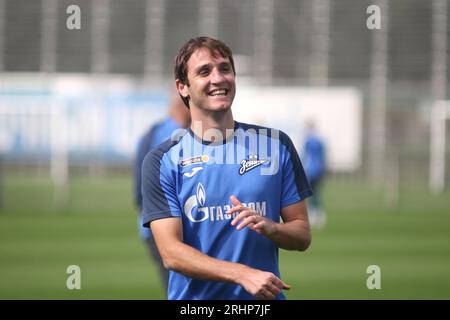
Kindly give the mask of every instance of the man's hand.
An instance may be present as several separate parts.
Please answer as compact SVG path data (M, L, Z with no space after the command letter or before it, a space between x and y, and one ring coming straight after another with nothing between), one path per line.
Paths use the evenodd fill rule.
M231 225L233 226L237 226L236 229L240 230L248 226L250 228L256 232L263 235L267 236L273 233L276 227L276 223L270 220L259 215L258 213L251 209L242 205L242 204L233 194L230 198L232 202L233 206L227 213L231 215L236 212L240 213L232 220Z
M249 269L248 272L243 272L240 284L245 290L254 296L259 299L268 300L273 299L283 290L289 290L290 286L285 283L280 279L273 274L269 272L262 271L253 269Z
M182 223L181 218L177 217L153 220L150 226L163 261L166 268L172 270L182 273L192 278L204 279L214 281L224 281L237 284L241 286L248 292L257 298L262 299L272 299L284 289L291 288L272 273L263 271L249 267L243 264L226 261L210 257L196 249L182 242L183 234Z

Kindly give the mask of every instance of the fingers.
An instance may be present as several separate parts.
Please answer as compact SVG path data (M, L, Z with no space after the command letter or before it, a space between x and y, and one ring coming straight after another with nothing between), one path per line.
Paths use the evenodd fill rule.
M241 285L250 293L255 297L259 299L274 299L284 290L290 289L290 286L288 285L273 273L253 269L243 277L243 281Z
M266 223L266 221L265 220L261 220L252 227L253 230L258 230L263 228Z
M273 297L273 298L281 292L281 288L280 288L276 286L272 283L273 284L268 285L265 289L270 292L270 293Z
M273 300L275 298L276 294L274 294L269 290L265 289L261 289L259 293L257 294L256 295L257 298L263 300Z
M290 288L290 286L288 285L280 279L278 277L274 277L276 278L273 281L273 282L276 286L282 290L289 290Z
M251 224L257 224L261 218L260 216L254 215L251 211L245 210L238 216L232 221L232 226L237 225L240 220L242 220L242 222L238 225L236 229L240 230Z
M282 290L289 290L290 286L283 282L282 280L275 276L273 276L273 278L261 288L255 296L260 299L268 300L273 299L279 294L280 294Z
M279 289L278 291L276 287L270 287L266 286L261 288L260 289L255 295L256 298L264 300L272 300L281 292Z
M236 206L241 205L241 203L236 196L232 195L231 194L230 198L232 202L233 205Z
M228 215L232 215L234 213L239 212L239 214L232 220L231 225L236 227L237 230L241 230L246 227L250 227L251 229L260 233L258 230L265 226L264 219L254 211L244 206L235 195L231 195L230 198L232 202L233 206L230 210L226 211ZM242 222L239 224L240 220Z
M269 237L270 236L276 231L276 224L269 220L264 218L262 218L257 221L260 221L253 226L252 225L252 230L258 233Z
M237 226L235 229L240 230L248 226L249 227L253 230L257 230L260 229L266 225L265 220L259 215L258 215L253 211L249 209L245 209L241 211L239 215L238 215L232 220L231 225L233 226Z
M240 214L238 215L232 220L231 225L235 226L241 219L249 215L250 213L249 209L247 207L243 206L241 202L234 196L230 196L230 200L231 199L234 206L229 210L227 212L228 215L231 215L236 212L240 212Z
M243 210L247 208L245 207L244 206L240 204L241 205L237 205L233 207L229 210L228 209L227 214L232 215L233 213L242 211Z
M240 212L240 211L245 209L247 207L244 207L240 201L233 195L231 195L230 198L233 205L233 206L227 213L231 215L232 214L235 212Z

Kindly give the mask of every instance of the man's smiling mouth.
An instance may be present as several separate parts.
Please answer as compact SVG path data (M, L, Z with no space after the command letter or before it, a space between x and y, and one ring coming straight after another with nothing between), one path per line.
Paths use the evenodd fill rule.
M209 92L208 93L209 96L226 96L228 94L229 90L227 89L215 89Z

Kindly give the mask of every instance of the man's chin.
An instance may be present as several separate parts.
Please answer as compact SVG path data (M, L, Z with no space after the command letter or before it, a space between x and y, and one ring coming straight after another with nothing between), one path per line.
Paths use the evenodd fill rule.
M208 108L212 111L226 111L230 109L231 107L231 103L223 103L221 104L213 105Z
M199 106L198 109L201 110L211 112L225 112L230 110L231 108L232 103L228 102L215 102L217 103L204 104L203 106Z
M225 106L221 106L218 110L218 111L223 112L227 112L231 109L231 105L223 105Z

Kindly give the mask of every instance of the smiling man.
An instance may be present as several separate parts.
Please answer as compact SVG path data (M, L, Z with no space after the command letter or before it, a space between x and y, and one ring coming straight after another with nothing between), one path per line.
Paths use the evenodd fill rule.
M207 37L199 37L188 41L180 50L175 61L175 78L177 89L185 104L190 110L192 121L190 129L176 136L162 144L145 158L142 171L143 218L144 226L151 227L156 243L166 268L170 270L168 293L168 299L285 299L283 292L291 287L282 280L279 270L278 248L303 251L309 247L311 240L310 228L304 199L313 194L296 151L289 137L281 131L238 122L234 120L231 108L236 93L235 68L231 50L221 41Z

